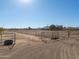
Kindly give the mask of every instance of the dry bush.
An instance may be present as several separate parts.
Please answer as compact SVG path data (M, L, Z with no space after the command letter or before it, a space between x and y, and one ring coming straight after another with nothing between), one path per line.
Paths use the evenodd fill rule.
M4 30L3 28L0 28L0 34L2 34Z
M55 40L59 39L59 36L55 35L54 34L51 38L51 40Z

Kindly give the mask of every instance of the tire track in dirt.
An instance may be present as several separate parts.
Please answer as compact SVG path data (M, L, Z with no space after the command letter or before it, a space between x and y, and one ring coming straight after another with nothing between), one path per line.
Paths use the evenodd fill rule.
M75 49L74 48L76 47L66 44L68 45L64 44L66 45L66 49L64 46L65 51L64 54L68 56L66 57L68 58L64 57L66 59L78 59L78 57L76 53L75 54Z
M24 47L23 49L19 50L17 53L13 54L13 58L15 58L15 59L19 59L25 55L27 55L30 52L34 51L34 49L37 49L37 47ZM17 56L19 56L18 58ZM17 57L17 58L16 57Z
M63 51L64 55L64 58L62 59L69 59L67 52L68 46L65 45L64 48L64 53Z
M32 56L38 55L44 52L43 51L45 50L46 47L44 48L44 47L38 47L33 49L33 50L32 47L31 48L27 48L28 50L23 52L22 50L23 54L26 54L25 57L27 56L27 57L30 57L32 55ZM21 54L19 54L17 56L21 56L22 53ZM28 54L26 54L27 52ZM23 55L22 57L24 57ZM56 44L57 45L57 43ZM45 45L46 45L46 44ZM44 49L43 48L44 48ZM25 50L25 49L24 49ZM43 50L42 49L43 49ZM41 53L40 53L41 52ZM35 54L36 53L36 54Z
M63 49L63 44L61 43L58 44L61 46L57 46L56 53L56 58L54 59L61 59L60 52L62 51L60 51L62 47Z
M60 59L68 59L68 57L66 53L67 48L66 45L62 44L64 45L60 48Z
M48 58L47 56L46 57L44 56L48 52L46 51L48 49L46 46L44 46L41 48L36 49L29 52L30 53L22 57L26 57L27 56L30 59L30 55L32 58L34 58L34 59L37 58L38 59L38 57L40 58L40 56L42 57L41 59L44 58L45 59L46 57ZM37 56L39 56L37 57ZM36 54L35 54L36 53Z
M76 51L75 47L74 47L70 45L65 43L65 44L62 42L63 43L61 47L57 48L60 49L56 51L58 51L57 55L57 58L55 59L78 59L79 58L76 52ZM60 57L58 57L59 55L58 54L60 54ZM61 43L60 42L60 44L61 44Z
M75 57L75 59L79 59L79 54L78 56L77 51L75 45L73 48L72 46L73 53Z
M77 54L78 57L77 58L79 57L79 44L78 41L74 49L76 54Z
M61 56L62 58L60 59L72 59L73 57L72 58L71 48L70 50L71 46L67 44L63 44L63 48L61 48L61 54L62 52ZM63 55L63 56L62 57L62 55Z

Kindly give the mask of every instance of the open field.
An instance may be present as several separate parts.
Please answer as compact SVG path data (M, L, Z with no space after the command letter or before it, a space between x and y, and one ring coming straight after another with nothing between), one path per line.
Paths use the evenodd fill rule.
M27 31L22 32L22 31L17 32L19 31L16 31L16 44L12 50L10 50L6 47L1 47L0 50L0 59L79 59L79 39L78 41L79 37L78 39L79 35L78 37L78 32L73 32L71 33L72 35L71 34L69 39L68 37L67 39L68 35L65 40L63 37L62 41L60 37L58 40L50 40L50 37L49 39L48 37L49 40L47 40L47 43L45 43L41 40L40 36L36 35L30 35L26 33L25 32ZM33 32L34 34L34 31L29 31L31 34ZM67 32L65 33L66 32L62 32L67 35ZM46 38L41 38L45 40L46 39L48 39ZM77 33L77 35L75 34Z

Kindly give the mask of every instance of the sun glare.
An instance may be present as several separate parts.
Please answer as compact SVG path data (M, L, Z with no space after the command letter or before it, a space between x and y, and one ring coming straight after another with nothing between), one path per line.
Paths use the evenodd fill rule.
M32 0L19 0L19 3L24 4L31 4L32 2Z
M37 0L15 0L14 2L16 6L25 7L31 7L35 5L36 1Z

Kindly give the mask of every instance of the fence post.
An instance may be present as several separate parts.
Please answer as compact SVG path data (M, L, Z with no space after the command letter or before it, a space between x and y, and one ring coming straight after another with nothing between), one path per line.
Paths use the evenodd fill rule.
M68 40L70 37L70 31L68 29Z
M42 31L40 36L41 38L42 41Z
M53 32L51 32L51 40L53 40Z
M16 41L16 33L14 31L14 44L17 44L15 43Z
M2 40L2 32L1 35L1 45L3 43Z

